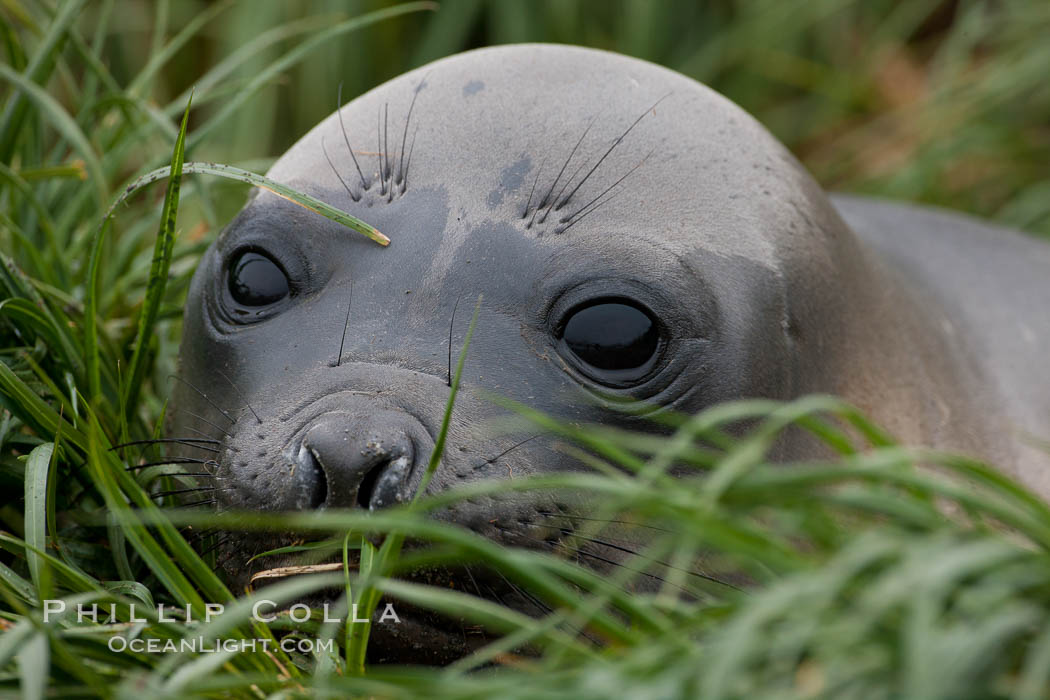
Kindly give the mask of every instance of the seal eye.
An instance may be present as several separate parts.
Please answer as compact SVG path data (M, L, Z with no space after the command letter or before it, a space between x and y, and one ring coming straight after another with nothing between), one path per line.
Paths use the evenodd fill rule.
M229 267L228 284L229 290L234 300L241 305L252 307L266 306L275 303L288 295L290 291L288 278L280 266L269 257L259 252L249 250L236 255Z
M607 299L589 303L574 310L562 325L560 339L569 352L598 380L613 380L605 382L616 384L640 379L646 372L659 347L660 336L657 323L649 312L625 300Z

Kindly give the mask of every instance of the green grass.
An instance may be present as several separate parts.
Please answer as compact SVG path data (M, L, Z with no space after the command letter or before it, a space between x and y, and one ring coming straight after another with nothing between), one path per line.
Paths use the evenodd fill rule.
M340 82L346 96L354 96L406 70L451 53L493 43L544 41L581 44L620 52L660 63L708 84L751 112L794 152L827 188L871 193L953 207L1045 235L1050 233L1050 92L1044 76L1050 61L1050 7L1041 0L905 0L710 0L447 0L438 12L418 13L355 35L353 41L328 41L278 73L265 68L334 21L388 5L382 0L314 0L309 3L206 3L202 0L179 0L164 19L148 0L123 0L110 22L105 60L122 85L132 81L151 56L156 24L173 34L211 7L214 15L154 77L151 92L170 120L177 117L191 85L198 85L198 116L205 135L193 159L236 163L280 154L334 109ZM230 55L243 59L222 88L199 80L204 71L221 66ZM85 31L90 31L100 8L85 9ZM241 89L261 82L266 88L246 96Z
M112 445L159 435L178 341L182 299L197 258L243 197L222 174L243 182L332 109L340 80L348 96L430 58L480 43L542 39L601 45L660 61L709 82L758 115L829 185L947 204L1050 234L1047 45L1050 5L1038 3L863 3L675 3L449 2L435 14L426 3L378 8L369 3L316 2L303 17L282 3L3 2L0 157L0 483L9 495L0 505L0 691L32 696L248 697L352 694L377 697L1050 698L1050 507L994 470L964 458L900 447L848 406L821 396L790 403L740 402L673 419L674 434L663 439L595 426L569 427L519 406L518 412L594 467L593 472L484 482L380 513L343 512L239 518L238 528L310 531L348 562L343 571L287 580L255 595L288 602L321 587L344 586L349 600L372 607L380 593L468 620L504 635L492 645L446 669L366 668L367 627L321 623L252 622L249 597L231 593L183 534L215 520L209 513L167 514L171 500L150 495L171 487L163 466L132 471ZM601 506L577 524L576 537L602 538L627 521L649 534L643 546L610 574L598 575L569 549L547 553L506 548L425 515L456 500L502 491L582 493ZM531 619L458 590L431 588L396 578L422 554L399 549L406 536L431 541L430 559L491 567L551 606L548 616ZM158 640L275 638L291 630L336 642L333 653L143 654L111 651L106 643L118 635ZM811 430L838 458L774 467L764 457L780 430ZM129 621L132 601L141 615L158 603L190 606L199 618L208 603L226 602L228 612L208 623ZM118 605L113 623L41 618L43 599ZM742 419L756 420L755 430L735 438L725 428ZM354 227L341 211L319 212Z

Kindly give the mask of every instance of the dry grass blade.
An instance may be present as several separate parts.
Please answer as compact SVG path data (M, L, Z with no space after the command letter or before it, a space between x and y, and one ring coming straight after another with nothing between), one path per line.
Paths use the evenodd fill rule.
M336 571L342 571L344 567L342 562L324 564L278 567L258 572L251 577L249 583L250 589L254 590L257 583L268 583L278 580L296 576ZM356 570L356 565L350 564L350 568Z

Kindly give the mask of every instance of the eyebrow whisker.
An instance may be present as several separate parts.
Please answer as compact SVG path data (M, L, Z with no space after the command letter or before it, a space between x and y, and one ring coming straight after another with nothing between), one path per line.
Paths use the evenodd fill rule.
M348 326L350 315L352 300L353 282L351 279L350 284L350 290L345 321L338 353L337 358L336 367L340 366L344 348L345 338Z
M537 212L547 204L562 175L584 139L596 121L598 114L592 117L587 126L570 152L554 181L552 183L547 193L537 206L537 210L533 214L528 225L531 226L535 219Z
M329 166L350 197L352 201L357 202L360 198L353 193L351 189L340 175L337 168L333 163L328 153L326 148L324 136L322 134L321 141L321 145L323 154Z
M630 169L622 176L589 202L570 215L562 219L560 223L567 224L566 228L560 230L559 233L563 233L570 226L580 219L573 220L578 214L581 219L592 211L584 211L593 205L607 193L621 183L636 170L644 164L655 151L650 151L641 161ZM595 208L602 205L600 202Z
M407 189L408 176L414 150L414 145L416 141L416 137L418 130L418 123L413 131L413 138L409 147L408 157L405 164L404 176L401 182L401 193L403 194Z
M383 153L382 130L382 109L377 110L377 149L376 154L378 161L378 172L380 184L380 195L386 195L385 179L383 172Z
M609 148L574 188L555 208L556 211L561 209L573 196L579 189L591 176L612 152L647 114L656 108L659 104L673 93L669 92L660 98L642 113L613 143Z
M406 118L403 132L399 163L397 182L400 186L404 180L405 170L405 148L409 126L416 101L418 95L425 83L425 76L420 82L415 89Z
M528 214L538 181L541 174L546 163L547 157L545 156L538 169L524 209L521 218L524 219ZM531 221L526 226L527 229L531 225Z
M552 198L546 209L539 219L539 223L543 223L554 207L555 209L555 203L560 198L562 194L576 176L583 168L586 164L585 160L579 165L569 178L568 177L556 196Z
M384 131L383 138L383 163L381 166L381 176L385 179L391 177L390 161L388 143L388 103L384 103L384 110L383 127ZM391 178L390 188L387 192L389 196L388 202L392 196L392 180Z
M450 322L448 345L448 371L447 386L452 387L451 377L452 365L452 340L455 315L458 308L459 299L457 299L455 303Z
M337 115L346 146L362 182L362 186L366 191L369 187L369 183L366 180L360 167L350 143L343 119L341 94L342 88L342 82L340 82L337 94Z

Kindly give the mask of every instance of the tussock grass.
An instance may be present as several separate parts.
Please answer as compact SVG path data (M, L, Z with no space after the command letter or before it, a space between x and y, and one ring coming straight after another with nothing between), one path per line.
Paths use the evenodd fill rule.
M517 3L452 3L421 30L411 14L430 5L403 4L358 17L307 17L281 24L277 4L221 3L198 7L192 22L178 22L192 2L155 13L145 32L129 32L136 15L112 3L3 4L5 101L0 116L0 480L7 493L0 508L0 689L28 697L361 696L396 697L1047 698L1050 686L1050 507L988 466L960 457L900 447L850 407L825 396L790 403L740 402L673 419L674 434L659 438L595 426L573 427L517 406L522 416L565 441L594 471L478 483L380 513L340 512L222 519L221 527L307 531L345 560L343 570L284 580L248 595L230 591L186 538L184 527L218 525L209 512L170 512L150 494L171 487L161 468L133 470L113 445L160 435L185 288L194 265L228 207L226 195L192 163L213 158L231 122L280 75L334 50L345 59L375 43L423 31L413 57L392 57L382 70L453 50L480 21L503 40L569 32L586 15L578 35L688 67L734 95L771 100L765 115L776 132L798 123L803 155L821 152L817 128L832 142L871 144L884 126L910 123L909 105L883 122L836 133L866 101L881 99L864 85L875 58L848 68L826 59L843 50L837 37L808 47L837 21L854 38L874 21L868 6L841 2L806 3L786 14L771 3L728 4L701 25L684 5L625 4L632 22L620 24L599 6L544 3L528 16ZM998 121L1024 90L1035 114L1047 108L1035 66L1048 48L1032 39L1047 20L1042 4L961 5L952 29L936 29L937 4L885 4L894 9L870 44L925 56L956 82L923 98L959 115L952 133L910 152L914 162L885 181L845 159L845 183L864 171L874 189L948 201L967 193L938 182L946 165L968 161L963 142L980 130L995 159L1017 162L1004 176L1016 194L990 201L1045 230L1045 145L1016 113ZM284 603L335 585L365 609L383 595L468 620L503 636L447 669L365 667L367 628L343 624L252 621L250 604L260 596ZM488 494L556 490L599 504L571 527L579 541L644 529L648 536L619 567L600 575L570 551L538 552L503 547L426 515L459 499ZM399 548L407 537L429 541L426 563L467 561L496 570L552 608L536 620L458 590L426 587L396 576L425 555ZM147 654L109 649L110 639L274 639L291 632L337 642L332 653L241 652ZM193 112L177 80L186 48L218 41L200 34L228 12L252 38L194 79ZM775 467L764 458L779 432L810 430L837 458ZM113 620L78 621L69 613L43 621L43 600L116 606ZM267 153L258 139L274 136L265 116L226 152ZM158 603L190 608L194 620L161 621L153 610ZM160 168L167 186L137 191L139 178ZM134 42L145 42L147 59L129 72L127 57ZM780 71L774 78L747 76L755 61ZM226 614L203 623L208 603L225 603ZM742 437L727 429L744 418L756 426ZM767 53L796 55L796 61L769 62ZM164 459L153 446L141 459Z

